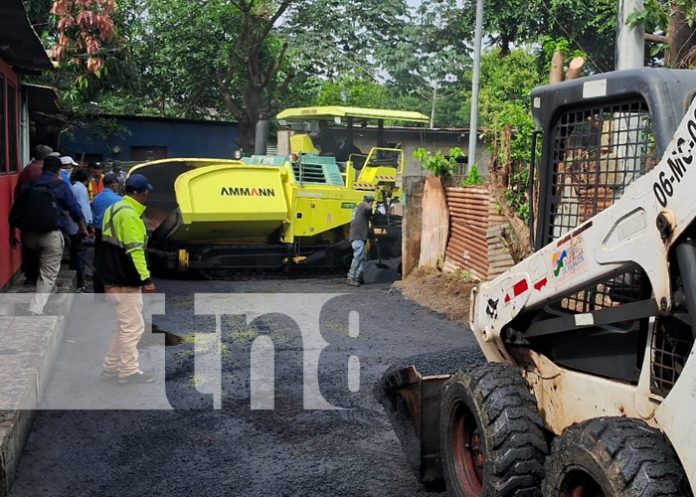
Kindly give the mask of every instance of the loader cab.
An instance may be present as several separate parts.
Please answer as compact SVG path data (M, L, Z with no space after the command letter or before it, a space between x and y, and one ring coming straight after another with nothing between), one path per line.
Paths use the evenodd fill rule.
M653 168L668 145L677 126L696 93L696 75L695 71L645 68L606 73L538 88L532 92L532 112L542 138L535 140L533 155L541 158L532 172L539 180L538 202L532 225L534 248L538 249L559 238L613 203L633 181Z
M559 268L565 264L564 272L583 253L574 251L571 236L592 217L610 206L627 191L635 180L651 170L661 158L696 91L696 71L644 68L626 71L605 73L538 88L532 92L532 112L543 139L532 140L538 144L532 156L541 157L533 171L531 184L538 178L538 201L530 227L536 251L552 242L567 249L558 261ZM539 338L532 341L532 347L566 367L632 383L638 382L647 333L648 319L628 320L565 334L563 340ZM650 296L650 290L645 274L637 268L591 285L546 305L542 312L545 318L591 312L640 301ZM666 347L681 337L657 335L654 354L661 354L661 342ZM670 365L661 370L658 364L654 393L664 393L665 383L660 383L661 371L668 377ZM669 195L670 185L655 184L655 194ZM530 198L534 199L534 191L530 189ZM673 333L682 333L673 327Z

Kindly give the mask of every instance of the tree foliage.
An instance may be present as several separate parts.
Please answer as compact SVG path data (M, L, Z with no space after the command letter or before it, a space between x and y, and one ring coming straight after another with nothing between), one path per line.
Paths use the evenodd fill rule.
M492 156L489 169L499 189L507 192L509 205L517 215L524 218L528 212L528 201L526 197L528 173L531 160L531 136L535 126L530 110L531 90L545 80L545 72L540 70L536 53L519 47L503 57L500 49L491 50L482 57L482 87L480 97L480 109L484 136L489 143Z
M116 5L114 0L55 0L51 9L51 13L58 18L57 25L57 40L51 51L52 58L59 62L69 61L74 66L84 65L86 72L92 74L99 74L104 68L103 51L115 40L115 31L114 18Z
M493 0L485 2L484 23L484 38L489 47L495 46L499 47L503 56L507 55L514 47L526 43L537 43L544 35L555 39L564 38L570 41L572 50L580 50L588 55L589 61L595 71L607 71L613 68L614 42L616 27L617 2L613 0L595 0L588 2L581 0ZM472 44L475 22L476 4L475 0L466 0L462 3L456 0L434 0L423 4L422 10L439 19L438 24L441 28L440 37L452 46L468 45Z

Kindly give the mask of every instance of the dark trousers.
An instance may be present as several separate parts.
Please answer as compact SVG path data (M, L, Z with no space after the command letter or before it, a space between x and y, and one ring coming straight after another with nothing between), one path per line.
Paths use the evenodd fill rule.
M76 271L77 287L79 288L85 286L85 271L87 264L87 258L86 249L83 245L82 235L78 234L70 236L70 268Z
M25 276L27 283L36 284L39 273L39 259L35 253L27 248L23 243L21 247L22 265L22 270Z
M102 230L96 228L95 232L94 253L93 278L93 289L94 293L105 293L105 287L104 282L97 268L97 261L99 260L102 241Z

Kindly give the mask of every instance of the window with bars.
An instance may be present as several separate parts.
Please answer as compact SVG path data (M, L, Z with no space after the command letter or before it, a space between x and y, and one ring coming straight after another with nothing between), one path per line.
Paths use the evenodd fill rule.
M552 149L553 171L547 222L546 243L556 240L611 205L622 195L626 187L656 164L655 143L649 111L644 101L638 99L616 104L569 110L559 116L552 134ZM572 312L587 312L638 300L642 292L642 273L636 269L587 288L561 300L560 308Z

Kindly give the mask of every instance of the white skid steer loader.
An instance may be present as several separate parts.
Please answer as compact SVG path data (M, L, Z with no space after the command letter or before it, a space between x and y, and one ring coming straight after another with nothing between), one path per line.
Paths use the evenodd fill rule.
M536 252L494 280L480 284L472 293L470 326L487 362L472 361L462 355L425 377L416 365L389 370L379 388L380 398L421 481L431 488L443 483L452 497L689 497L696 486L696 359L693 352L696 321L696 70L641 69L608 73L539 88L532 93L534 116L543 136L538 173L540 187L536 220L532 222Z

